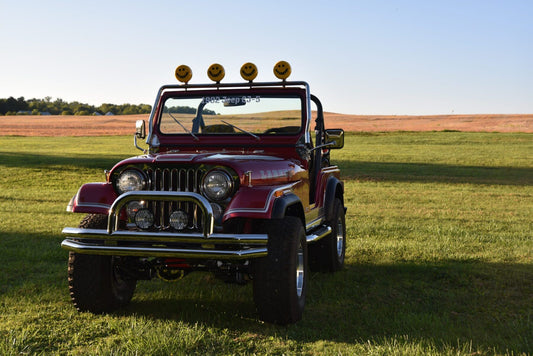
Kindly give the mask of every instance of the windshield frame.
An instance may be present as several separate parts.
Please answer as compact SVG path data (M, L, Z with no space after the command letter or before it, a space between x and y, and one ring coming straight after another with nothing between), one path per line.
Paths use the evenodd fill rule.
M307 82L286 82L285 85L278 83L241 84L213 85L165 86L161 87L150 117L150 132L146 142L152 147L186 146L208 144L227 146L260 146L264 145L287 144L293 145L297 143L310 142L309 126L310 122L310 96ZM170 98L209 96L256 96L254 95L299 97L301 101L301 122L300 131L293 133L258 135L262 139L258 140L253 136L245 134L239 135L226 135L222 134L210 135L206 134L193 136L185 133L164 133L160 131L159 126L166 100Z

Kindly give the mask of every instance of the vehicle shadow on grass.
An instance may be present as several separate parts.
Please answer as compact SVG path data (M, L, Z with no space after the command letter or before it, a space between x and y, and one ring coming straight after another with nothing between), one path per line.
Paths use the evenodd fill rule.
M369 181L424 182L462 183L479 184L516 185L533 185L533 168L523 167L496 167L448 165L444 164L392 162L376 162L344 160L340 159L333 162L341 168L342 178ZM77 154L72 156L50 155L39 153L6 152L0 151L0 166L23 168L39 168L52 166L57 168L59 166L95 169L109 169L121 160L130 156L113 155L97 156L89 154Z
M336 160L335 164L339 165L344 179L352 179L364 181L420 182L425 183L435 182L452 183L484 184L507 185L533 185L533 168L523 167L501 167L467 166L425 163L372 162L343 160Z
M66 278L66 273L64 267L66 266L67 254L60 247L60 238L51 234L25 233L0 231L1 252L0 263L0 296L5 293L16 291L22 288L26 285L38 286L43 285L54 285L59 286L63 284L63 278Z
M265 337L282 335L301 344L328 341L352 344L369 342L378 345L396 338L407 338L409 342L433 345L438 348L455 347L459 344L469 345L484 350L527 352L533 349L533 266L516 264L497 264L474 261L444 261L430 264L402 263L386 265L364 264L346 266L344 270L334 274L312 273L303 320L295 324L284 327L261 323L257 318L250 287L229 286L240 290L233 290L226 296L223 288L216 292L220 294L217 298L194 297L195 292L186 292L180 296L150 299L150 293L142 292L140 298L134 298L131 305L120 313L142 315L150 318L182 321L193 325L199 322L216 328L233 330L238 333L252 333ZM228 287L221 282L215 288Z
M533 266L516 264L497 264L463 261L443 261L431 264L413 263L399 263L387 265L364 264L347 266L345 270L334 276L318 275L312 286L305 324L310 323L310 330L316 329L312 326L326 325L315 336L349 343L354 341L377 340L404 335L408 335L410 340L429 340L434 344L456 345L458 340L467 343L472 340L473 344L503 349L516 347L521 352L533 349L533 287Z
M336 273L312 273L307 296L307 302L303 319L296 324L283 327L259 322L253 301L251 283L245 286L224 283L207 273L194 273L175 283L157 281L141 282L130 305L111 315L139 315L149 319L172 320L192 325L199 324L221 330L226 329L236 334L257 335L258 341L272 337L281 337L301 344L332 341L349 345L369 343L373 345L380 345L397 340L444 348L472 344L475 349L520 353L533 351L533 266L529 264L489 263L477 260L443 260L430 263L400 262L389 264L364 263L347 265L343 270ZM60 237L53 235L3 233L2 282L0 293L14 294L21 290L41 291L46 285L58 289L58 295L68 301L68 290L66 284L66 251L59 248Z
M38 168L54 166L55 167L60 166L95 169L102 168L110 168L120 161L128 156L111 155L99 156L88 154L78 154L71 156L51 155L39 153L34 153L4 152L0 151L0 166L19 168Z

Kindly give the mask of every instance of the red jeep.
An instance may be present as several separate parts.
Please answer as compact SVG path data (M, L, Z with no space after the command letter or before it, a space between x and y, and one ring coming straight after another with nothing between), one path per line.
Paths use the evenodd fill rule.
M209 271L229 282L245 283L252 280L255 305L262 320L280 324L294 323L302 318L310 269L320 271L336 271L343 268L346 244L345 209L339 167L330 164L329 150L344 147L344 133L342 129L325 130L322 105L311 93L307 82L261 82L167 85L160 88L149 119L149 132L146 138L144 120L136 123L135 146L138 138L145 138L148 146L143 155L121 161L108 171L105 183L90 183L82 186L67 207L67 211L87 214L77 228L63 228L66 237L61 246L69 251L68 278L72 301L78 310L99 313L112 311L130 303L137 281L157 276L165 280L176 280L193 271ZM312 102L317 110L312 113Z

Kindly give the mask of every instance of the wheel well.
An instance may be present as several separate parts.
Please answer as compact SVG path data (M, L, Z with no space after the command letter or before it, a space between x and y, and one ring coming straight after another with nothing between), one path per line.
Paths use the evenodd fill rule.
M305 227L305 218L303 210L301 203L297 203L291 205L287 207L285 214L285 216L291 216L299 218L302 222L302 223Z
M326 187L326 193L324 205L326 213L326 219L331 220L333 213L333 209L335 198L339 198L344 207L343 186L341 181L335 177L329 177Z
M341 184L339 184L335 192L335 197L340 199L344 207L344 199L343 188Z
M303 225L305 226L305 218L303 206L299 198L294 194L290 193L283 196L277 199L274 203L271 218L276 219L281 219L287 216L292 216L297 217L301 220Z

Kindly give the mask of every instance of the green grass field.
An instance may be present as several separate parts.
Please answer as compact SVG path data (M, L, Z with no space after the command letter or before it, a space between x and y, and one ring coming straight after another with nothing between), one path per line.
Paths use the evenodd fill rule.
M345 182L348 236L347 264L344 270L335 274L312 274L304 319L295 325L281 327L261 323L255 314L251 286L227 285L208 274L194 273L176 283L140 282L131 305L120 312L108 315L79 314L71 304L66 281L67 252L59 248L63 226L76 226L82 216L65 212L66 204L82 183L104 180L103 171L121 159L138 153L130 137L60 138L0 137L0 349L0 355L39 354L163 355L200 354L463 355L492 354L533 354L533 134L433 132L425 133L398 133L347 134L345 149L333 153L333 161L341 166Z

